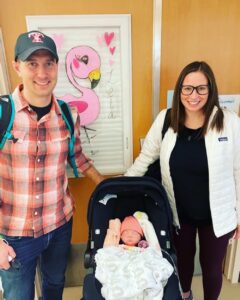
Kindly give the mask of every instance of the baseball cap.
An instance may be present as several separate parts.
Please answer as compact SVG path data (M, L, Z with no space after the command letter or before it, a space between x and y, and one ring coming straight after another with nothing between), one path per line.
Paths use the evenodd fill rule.
M137 232L142 236L143 236L143 231L140 224L136 218L132 216L126 216L121 225L120 231L121 235L125 230L133 230Z
M44 49L49 51L54 57L58 62L58 56L55 42L52 38L39 31L34 30L32 31L31 31L20 34L16 42L15 49L15 60L16 62L18 58L19 59L23 61L27 60L29 56L33 53L38 50Z

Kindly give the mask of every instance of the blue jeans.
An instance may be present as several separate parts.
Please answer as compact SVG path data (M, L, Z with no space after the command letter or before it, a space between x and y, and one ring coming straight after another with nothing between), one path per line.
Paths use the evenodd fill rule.
M11 237L7 236L6 239L16 252L16 258L9 270L0 270L0 275L2 283L3 289L4 300L33 300L35 288L34 283L37 263L39 260L42 280L42 300L61 300L64 286L65 274L70 246L72 230L72 218L69 222L49 233L37 238L29 237Z

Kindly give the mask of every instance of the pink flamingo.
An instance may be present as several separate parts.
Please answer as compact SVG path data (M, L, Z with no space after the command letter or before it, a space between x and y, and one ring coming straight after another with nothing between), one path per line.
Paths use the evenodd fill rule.
M97 52L92 48L88 46L79 46L73 48L69 50L66 56L66 72L69 80L72 85L81 93L81 97L77 97L71 94L66 94L60 98L69 103L70 106L76 106L79 113L80 114L81 126L83 126L85 130L90 128L86 128L85 126L95 121L99 115L100 109L100 105L98 97L93 90L97 85L100 79L100 58ZM84 87L79 85L76 79L88 79L87 78L91 81L91 88Z

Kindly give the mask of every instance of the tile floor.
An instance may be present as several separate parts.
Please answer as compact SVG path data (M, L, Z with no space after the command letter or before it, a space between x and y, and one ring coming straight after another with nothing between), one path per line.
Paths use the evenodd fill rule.
M236 284L232 284L224 278L223 282L223 286L221 294L219 298L219 300L240 300L240 283ZM81 287L75 287L73 288L65 288L63 298L63 300L80 300L82 289ZM194 299L197 300L203 300L202 287L201 276L194 276L193 285Z
M219 300L239 300L240 298L240 283L236 284L232 284L227 280L224 278L223 282L223 286ZM67 288L64 289L63 300L80 300L82 293L82 288L80 285L79 287L75 287ZM197 300L203 300L202 287L201 276L194 276L193 283L193 287L194 299ZM0 295L0 300L2 299L1 294Z
M223 278L223 285L220 296L218 300L240 300L240 283L236 284L233 284L224 277ZM202 277L200 276L194 276L193 284L194 300L203 300L202 283Z

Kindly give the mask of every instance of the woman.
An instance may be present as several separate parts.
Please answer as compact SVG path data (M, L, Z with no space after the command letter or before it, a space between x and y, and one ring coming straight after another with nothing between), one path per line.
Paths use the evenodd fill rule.
M193 62L186 66L180 74L175 87L171 112L169 119L169 127L162 141L161 134L166 110L161 111L147 134L142 150L132 166L126 172L125 176L140 176L145 173L149 165L160 156L162 182L168 195L174 218L174 242L177 254L178 266L183 298L189 300L193 299L191 285L194 269L194 257L196 250L196 233L198 232L200 248L200 262L202 269L204 300L216 300L220 294L222 283L222 265L229 239L234 236L237 240L240 236L240 120L236 114L220 108L218 98L218 91L214 75L209 65L205 62Z

